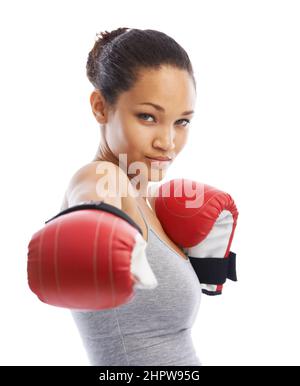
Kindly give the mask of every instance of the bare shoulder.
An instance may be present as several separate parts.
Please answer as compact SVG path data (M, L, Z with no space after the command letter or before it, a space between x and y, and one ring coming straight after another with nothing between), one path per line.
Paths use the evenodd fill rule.
M69 207L66 193L65 192L64 196L61 207L60 206L60 211L62 211L68 208Z
M94 161L84 165L77 170L72 176L69 182L67 193L75 186L84 181L90 180L94 181L104 176L106 176L112 179L115 175L118 176L119 174L123 177L127 177L123 170L118 166L111 162L105 161Z
M67 184L67 188L64 195L62 204L60 210L62 210L66 209L70 206L69 201L70 194L73 192L73 189L85 180L90 178L91 174L96 171L96 166L94 162L90 162L90 163L84 165L75 171L71 176Z
M69 180L62 205L62 210L77 204L83 201L88 201L93 200L98 201L100 200L133 214L135 212L136 200L134 194L134 190L126 173L117 165L108 161L99 161L97 160L84 165L75 171Z
M66 192L66 198L69 206L75 205L82 201L89 200L93 200L97 201L101 200L120 208L121 206L121 197L126 194L127 189L129 189L129 179L123 170L118 166L111 162L105 161L94 161L80 167L70 178Z
M71 177L62 203L61 210L66 209L83 201L97 200L101 200L117 207L125 212L139 225L142 230L144 239L147 240L147 228L137 208L137 201L134 196L131 183L127 175L119 166L107 161L93 161L79 168ZM115 191L115 198L112 194L112 198L108 197L101 191L101 187L105 186L106 184L110 185L110 189ZM103 181L103 177L105 183L102 183L99 189L97 189L97 185Z

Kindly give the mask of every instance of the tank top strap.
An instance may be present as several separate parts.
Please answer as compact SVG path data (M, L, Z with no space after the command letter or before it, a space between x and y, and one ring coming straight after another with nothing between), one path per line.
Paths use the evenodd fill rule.
M147 232L149 236L150 226L146 220L146 219L141 209L137 203L137 205L138 209L141 214L142 217L147 228Z

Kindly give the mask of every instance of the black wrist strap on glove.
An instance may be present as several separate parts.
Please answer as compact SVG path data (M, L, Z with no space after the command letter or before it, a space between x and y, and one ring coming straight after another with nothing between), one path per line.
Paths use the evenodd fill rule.
M230 252L228 258L201 258L189 257L191 263L196 274L199 279L200 283L219 285L224 284L227 278L233 281L237 281L236 266L236 253Z
M82 204L76 205L63 210L56 215L45 222L46 225L49 222L62 215L76 211L86 209L95 209L101 211L105 211L113 214L117 216L118 216L126 221L131 225L136 228L141 235L143 235L142 232L141 228L133 221L131 217L127 215L127 213L112 205L105 203L102 201L87 201Z

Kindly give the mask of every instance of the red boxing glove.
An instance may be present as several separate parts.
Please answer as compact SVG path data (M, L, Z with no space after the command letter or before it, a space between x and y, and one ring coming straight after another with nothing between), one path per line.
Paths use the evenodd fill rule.
M51 305L73 309L88 310L99 310L111 308L128 302L134 297L134 287L140 288L151 289L156 287L157 281L145 255L146 242L143 238L141 229L126 213L111 205L101 202L92 202L74 206L65 210L46 222L44 228L34 234L28 246L28 262L27 266L29 287L38 297L42 301Z
M175 179L162 184L154 193L155 198L150 199L156 214L165 232L177 245L181 247L188 256L201 284L202 292L208 295L218 295L222 293L223 285L227 278L233 281L237 281L236 272L236 254L230 251L232 241L237 222L238 212L234 202L230 195L211 186L185 179Z

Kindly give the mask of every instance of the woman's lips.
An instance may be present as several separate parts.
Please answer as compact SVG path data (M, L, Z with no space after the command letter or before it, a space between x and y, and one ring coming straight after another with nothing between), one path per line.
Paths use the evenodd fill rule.
M163 168L169 166L171 164L172 160L168 158L169 159L160 159L148 157L146 155L146 158L150 161L151 165L151 167L156 168Z
M171 160L170 158L166 157L149 157L147 156L145 157L151 159L149 160L154 160L166 162L170 162Z

